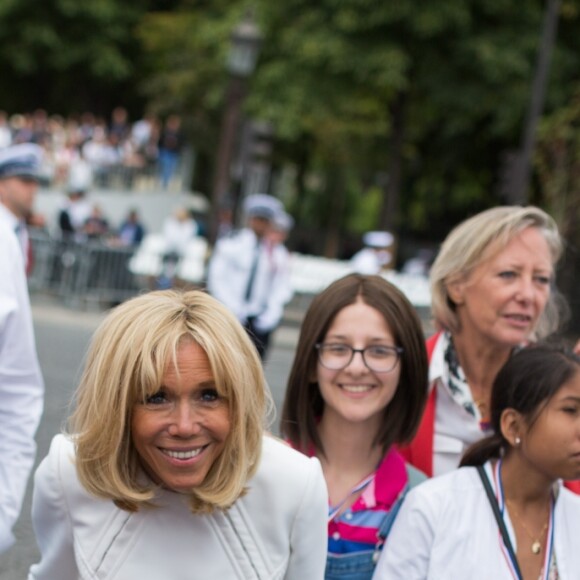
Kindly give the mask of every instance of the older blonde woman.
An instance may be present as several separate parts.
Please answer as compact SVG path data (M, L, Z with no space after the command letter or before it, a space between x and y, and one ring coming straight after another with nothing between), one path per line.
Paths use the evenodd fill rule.
M557 293L554 288L555 266L561 254L562 244L556 224L548 214L536 207L497 207L478 214L458 225L446 238L430 272L433 316L440 331L427 342L430 359L430 396L421 426L413 443L405 452L407 460L429 475L443 474L456 468L465 449L489 433L491 387L499 370L514 352L530 342L546 336L557 328L559 321Z
M55 436L49 453L36 472L33 505L33 522L41 554L40 562L31 567L29 579L130 578L213 579L315 579L323 577L326 554L326 488L318 460L307 458L263 433L263 421L269 398L258 354L240 324L218 301L201 292L160 291L134 298L112 311L95 334L76 398L77 407L70 421L70 434Z

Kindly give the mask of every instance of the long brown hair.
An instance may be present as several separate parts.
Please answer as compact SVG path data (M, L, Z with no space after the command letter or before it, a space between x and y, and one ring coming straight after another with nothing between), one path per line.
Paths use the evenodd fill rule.
M394 443L405 443L411 440L420 422L428 391L428 363L421 322L415 309L401 291L381 277L351 274L336 281L314 298L305 315L288 383L282 412L281 433L296 448L306 452L313 448L324 454L322 443L318 434L317 421L322 414L324 403L316 380L317 352L315 345L323 340L333 320L342 309L356 302L358 298L382 314L393 335L396 345L402 347L400 380L393 399L384 410L381 427L373 444L382 446L385 451Z

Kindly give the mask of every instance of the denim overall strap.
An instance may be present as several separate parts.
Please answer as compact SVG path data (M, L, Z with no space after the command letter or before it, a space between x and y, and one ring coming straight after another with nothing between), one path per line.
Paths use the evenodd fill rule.
M386 538L393 524L409 488L408 483L403 489L396 501L385 516L377 533L377 542L374 549L351 553L352 554L328 554L325 575L325 580L371 580L377 562L382 548Z
M411 487L407 484L401 492L399 497L385 516L378 532L379 540L381 547L389 533L406 495L410 488ZM376 559L378 559L378 554L380 549L379 542L375 548Z

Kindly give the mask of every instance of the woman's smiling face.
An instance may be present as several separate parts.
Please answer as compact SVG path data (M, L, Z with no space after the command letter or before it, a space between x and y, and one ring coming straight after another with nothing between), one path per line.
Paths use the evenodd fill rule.
M400 359L390 372L376 372L369 369L363 359L361 353L355 353L349 364L339 371L326 368L318 360L317 367L317 379L321 395L324 401L324 416L333 415L341 420L349 422L373 421L379 423L384 409L391 401L395 393L400 378ZM355 349L363 349L372 345L394 347L398 346L384 317L379 311L358 299L356 302L342 309L333 320L323 340L323 344L347 345Z
M223 451L231 428L230 417L227 402L218 395L208 357L203 349L193 341L184 341L177 351L177 365L168 364L159 390L144 401L135 404L132 421L132 440L144 469L153 481L172 491L187 493L204 481L213 464Z

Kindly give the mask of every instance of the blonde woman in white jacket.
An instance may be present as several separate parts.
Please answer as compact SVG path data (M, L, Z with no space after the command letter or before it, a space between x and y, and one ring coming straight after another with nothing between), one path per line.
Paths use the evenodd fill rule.
M413 580L464 578L472 580L577 580L580 572L580 551L577 546L580 535L580 497L563 487L562 481L580 478L580 357L556 346L536 345L524 349L510 358L494 380L491 403L492 435L475 444L466 452L460 469L423 483L408 494L389 536L375 572L374 580L400 579Z
M56 436L49 453L36 472L33 502L33 523L41 555L40 562L31 567L28 580L133 579L205 580L209 579L248 580L314 580L323 578L326 555L326 488L318 460L307 458L264 433L263 425L269 397L258 354L240 324L218 301L201 292L160 291L134 298L113 310L95 334L76 399L76 408L70 423L70 433Z

